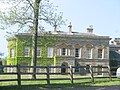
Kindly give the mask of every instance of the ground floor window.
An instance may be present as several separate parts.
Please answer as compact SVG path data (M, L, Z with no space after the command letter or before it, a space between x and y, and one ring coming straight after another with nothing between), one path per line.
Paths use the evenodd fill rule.
M102 65L98 65L98 75L102 75Z
M89 67L90 69L90 65L86 65L86 74L89 74L90 72Z
M79 66L80 66L78 62L75 69L75 72L80 72L80 70Z

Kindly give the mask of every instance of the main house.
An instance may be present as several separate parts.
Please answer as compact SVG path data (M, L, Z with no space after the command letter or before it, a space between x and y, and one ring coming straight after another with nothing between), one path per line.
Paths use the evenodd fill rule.
M93 34L93 27L91 26L88 27L86 33L73 32L72 30L72 26L71 23L68 27L68 32L58 31L57 32L56 27L53 32L50 31L46 33L41 32L38 34L37 53L37 65L44 66L44 65L59 66L90 66L88 65L97 66L108 66L109 64L109 40L112 39L108 37L110 36L100 36ZM10 65L14 65L18 64L25 65L29 65L31 64L32 48L32 34L28 33L20 33L14 36L15 37L9 38L7 39L8 43L8 57L7 64ZM74 71L79 72L80 70L81 74L89 73L89 71L84 69L83 70L77 69ZM65 70L61 70L61 72L67 72L66 68ZM100 74L102 73L97 73ZM99 68L98 70L100 70Z

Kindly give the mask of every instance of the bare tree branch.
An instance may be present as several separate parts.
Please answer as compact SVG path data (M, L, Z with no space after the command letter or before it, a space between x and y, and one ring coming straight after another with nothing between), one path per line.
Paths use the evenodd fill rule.
M26 0L30 5L33 9L34 11L34 8L31 2L29 1L31 0Z

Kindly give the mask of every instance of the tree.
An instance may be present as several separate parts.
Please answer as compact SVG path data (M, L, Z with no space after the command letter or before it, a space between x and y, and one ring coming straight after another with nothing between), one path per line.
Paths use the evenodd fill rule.
M53 4L48 1L50 0L3 0L5 1L0 1L1 2L5 4L9 5L9 7L7 7L5 11L1 11L0 14L1 28L4 29L9 28L10 32L7 32L11 34L11 29L15 34L15 30L12 30L14 26L15 28L16 26L17 30L16 32L23 31L27 29L27 33L29 31L33 36L32 40L33 44L32 51L32 60L31 64L32 66L36 66L37 54L37 39L38 29L41 29L42 26L41 21L43 21L47 23L48 23L53 26L54 25L59 27L61 25L65 24L64 20L62 18L62 13L57 14L56 8L57 7L53 5ZM36 72L36 69L33 69L33 72ZM32 77L36 78L35 75Z
M1 53L0 51L0 56L3 56L4 54L5 53Z

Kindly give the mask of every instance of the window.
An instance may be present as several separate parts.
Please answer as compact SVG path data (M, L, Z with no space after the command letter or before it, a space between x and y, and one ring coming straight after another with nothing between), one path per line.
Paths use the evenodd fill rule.
M24 56L29 56L29 47L25 47L24 52Z
M103 49L98 49L98 58L101 59L103 58Z
M66 49L64 48L62 48L62 55L66 55Z
M61 53L61 51L58 47L57 51L57 55L60 55Z
M90 69L90 65L86 65L86 74L89 74L90 72L89 67Z
M14 48L10 49L10 57L13 58L14 58L14 49L12 49Z
M71 50L69 49L67 49L67 55L70 56L71 54Z
M57 49L57 55L64 56L70 56L71 54L71 50L68 48L61 48Z
M80 57L80 55L79 52L80 54L80 49L79 48L75 48L75 57Z
M53 56L53 48L50 48L49 46L48 51L48 55L46 55L50 58L54 57Z
M41 48L37 47L37 56L40 56L40 49Z
M102 75L102 65L98 65L98 75Z
M87 59L91 59L92 57L92 49L91 48L87 48L86 51L86 57Z

